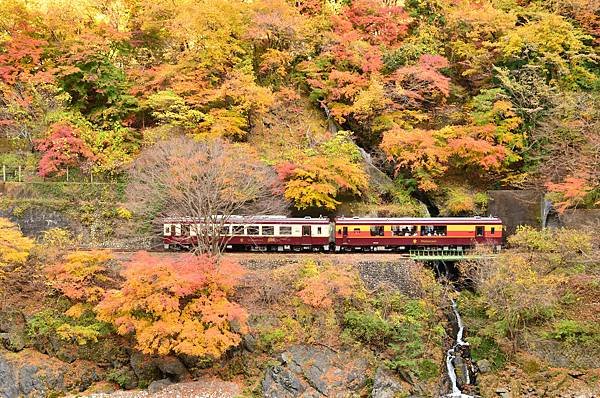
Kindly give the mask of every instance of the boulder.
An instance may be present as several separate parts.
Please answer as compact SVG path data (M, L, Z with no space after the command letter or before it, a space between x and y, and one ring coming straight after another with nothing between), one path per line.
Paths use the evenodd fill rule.
M263 380L263 396L271 398L341 396L348 396L364 387L366 383L367 365L366 360L353 356L349 353L337 353L328 348L300 345L296 345L280 355L280 364L268 369Z
M135 350L130 357L130 365L138 380L138 385L147 385L151 382L162 378L162 373L157 364L155 358Z
M31 349L25 349L17 353L0 350L0 397L4 398L21 397L30 398L45 397L65 393L71 390L77 390L82 391L89 387L92 383L100 380L101 376L97 368L94 364L84 361L79 361L69 364Z
M490 361L486 359L483 359L476 362L477 368L478 368L480 373L488 373L492 370Z
M154 381L148 386L147 391L152 394L160 391L164 389L168 386L172 384L174 384L168 379L160 379L162 380L158 380Z
M164 356L156 359L156 364L162 373L169 376L176 381L182 381L188 379L190 375L187 369L183 363L177 357L173 356Z
M375 374L372 392L371 393L371 398L393 398L399 395L407 393L397 376L395 375L389 370L379 366Z
M7 398L14 398L18 397L19 393L17 386L13 369L10 363L0 354L0 397Z

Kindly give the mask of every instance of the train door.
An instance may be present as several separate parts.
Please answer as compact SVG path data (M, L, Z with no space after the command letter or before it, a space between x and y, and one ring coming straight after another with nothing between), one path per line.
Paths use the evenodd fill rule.
M311 226L309 225L303 225L302 228L302 244L304 245L308 245L312 244L312 240L311 235L312 237L311 230Z

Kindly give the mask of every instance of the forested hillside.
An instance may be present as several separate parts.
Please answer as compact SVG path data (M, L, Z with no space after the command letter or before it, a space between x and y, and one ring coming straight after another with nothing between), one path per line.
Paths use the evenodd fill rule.
M600 227L594 219L600 211L600 3L587 0L0 0L0 397L203 397L294 398L503 397L597 397L600 393ZM497 218L480 217L447 224L404 226L357 224L350 227L358 240L363 232L374 246L337 248L335 223L321 216L403 217L484 216L490 213L493 190L518 190L534 210L526 221L512 201L501 204L513 218L508 237ZM550 213L575 214L569 228L538 228ZM246 252L224 253L224 246L236 235L252 235ZM292 235L291 220L273 214L302 217L293 232L312 243L269 244ZM408 249L419 248L451 260L434 262ZM271 221L250 226L239 213ZM472 243L464 249L451 241L456 236ZM380 246L385 236L395 240L396 247ZM262 246L251 242L259 234L267 243Z
M122 177L129 164L155 142L185 135L197 140L220 138L238 145L247 158L276 169L282 194L295 210L334 209L352 200L381 205L391 215L423 214L415 198L444 214L473 214L485 207L487 189L533 187L547 191L559 208L598 206L599 175L599 29L597 3L585 0L553 1L500 0L488 1L415 0L397 1L264 0L256 1L83 1L6 0L1 3L0 28L0 133L3 144L0 163L28 171L29 178L63 179L68 171L114 178ZM354 143L371 155L370 161L394 180L383 188L365 170L363 157Z

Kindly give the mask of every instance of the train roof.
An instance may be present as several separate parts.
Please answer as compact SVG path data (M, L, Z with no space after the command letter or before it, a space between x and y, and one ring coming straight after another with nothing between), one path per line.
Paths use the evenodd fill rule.
M244 224L327 224L331 221L327 218L321 217L316 218L308 217L299 218L289 217L282 215L272 215L250 216L232 215L227 218L227 224L237 224L235 223ZM173 223L200 222L200 218L184 217L168 217L163 219L163 223Z
M422 225L427 224L502 224L501 218L495 217L477 217L457 217L413 218L390 218L346 217L341 217L335 218L336 224L345 225L384 224L396 224L400 225L407 224L407 225L414 224Z

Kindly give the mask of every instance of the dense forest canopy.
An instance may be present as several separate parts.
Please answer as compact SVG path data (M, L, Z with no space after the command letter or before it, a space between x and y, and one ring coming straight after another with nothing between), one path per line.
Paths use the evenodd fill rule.
M598 206L600 195L599 17L594 2L586 0L552 1L530 0L262 0L250 1L228 0L77 0L0 0L0 137L8 144L2 162L10 155L35 166L39 175L50 179L65 173L68 167L118 177L143 152L159 141L186 135L197 140L220 138L257 149L261 161L276 170L282 184L282 195L298 209L321 208L335 210L343 201L353 199L400 204L395 213L414 213L411 196L433 200L447 215L475 212L487 188L544 188L561 208ZM372 187L361 148L371 155L372 162L395 180L393 193L382 199Z

